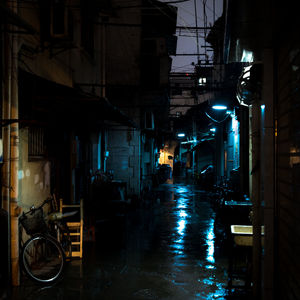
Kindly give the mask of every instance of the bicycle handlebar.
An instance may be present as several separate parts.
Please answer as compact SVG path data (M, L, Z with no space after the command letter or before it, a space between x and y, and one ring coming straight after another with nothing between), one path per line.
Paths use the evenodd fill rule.
M43 208L44 205L52 201L54 199L51 197L47 197L49 198L46 198L40 206L36 207L32 206L29 211L25 212L22 213L25 215L30 214L31 212L31 214L35 212L35 211L40 209Z

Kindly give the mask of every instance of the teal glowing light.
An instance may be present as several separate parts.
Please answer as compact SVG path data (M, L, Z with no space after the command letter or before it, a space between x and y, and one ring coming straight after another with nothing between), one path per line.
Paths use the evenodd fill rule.
M177 136L180 137L185 137L185 133L178 133Z
M211 107L214 109L217 110L227 110L227 106L223 105L215 105Z

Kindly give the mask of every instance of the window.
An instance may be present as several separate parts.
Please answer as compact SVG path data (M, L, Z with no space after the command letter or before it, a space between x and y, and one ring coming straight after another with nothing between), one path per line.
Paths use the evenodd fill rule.
M200 77L198 81L198 85L201 86L205 86L206 84L206 78L204 77Z
M88 1L84 0L86 1L81 1L81 44L84 49L89 53L91 57L94 57L94 16L95 12L92 5L92 1Z
M44 43L63 41L73 41L73 19L71 11L67 7L65 0L40 0L39 4L40 8L41 42Z
M28 159L31 160L36 160L43 159L45 155L45 151L44 134L44 129L42 128L29 128L28 133Z
M67 17L67 12L64 0L54 0L51 9L51 35L54 37L66 36L68 35L68 31L67 24L68 24Z

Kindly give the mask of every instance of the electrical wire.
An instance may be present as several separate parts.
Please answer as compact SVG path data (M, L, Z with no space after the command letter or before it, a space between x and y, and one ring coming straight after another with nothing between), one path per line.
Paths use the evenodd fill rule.
M191 33L192 33L192 29L191 31L188 27L192 27L188 22L187 24L186 20L178 15L177 14L177 18L179 18L182 22L183 20L183 25L180 25L186 28L184 29L186 30ZM169 19L173 20L170 16L165 13L159 6L155 5L152 0L149 0L149 2L151 2L153 6L154 6L158 9L162 11L162 13L166 15ZM189 11L185 10L185 9L181 7L179 8L189 13ZM182 30L179 30L179 36L181 31ZM166 3L168 2L164 2L162 3ZM183 0L182 2L184 2ZM193 37L192 35L191 37Z
M150 8L144 5L133 5L131 6L117 6L116 9L121 9L138 8ZM192 0L176 0L174 1L162 2L160 3L167 4L176 4L190 1ZM147 1L152 2L152 5L154 5L152 1L150 0Z
M219 121L213 118L206 112L205 111L206 116L211 120L214 122L219 123L221 123L225 121L230 115L228 113L226 116L223 120Z
M185 64L187 65L180 66L173 69L174 70L181 69L192 65L190 64Z
M175 1L171 1L165 2L161 1L162 3L167 4L174 4L186 2L190 1L192 0L179 0Z
M181 8L179 9L190 15L194 18L195 18L195 15L193 13L181 6L178 6L178 8ZM196 18L201 21L204 19L200 17Z

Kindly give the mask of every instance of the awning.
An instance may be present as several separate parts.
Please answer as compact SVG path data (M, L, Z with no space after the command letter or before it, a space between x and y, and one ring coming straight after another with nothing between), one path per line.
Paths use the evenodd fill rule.
M62 85L27 72L21 69L19 71L19 110L20 119L25 120L41 122L48 126L58 126L88 128L92 128L103 125L105 121L112 121L121 125L138 128L132 120L116 107L111 104L106 98L102 98L95 95L87 94L78 89Z

